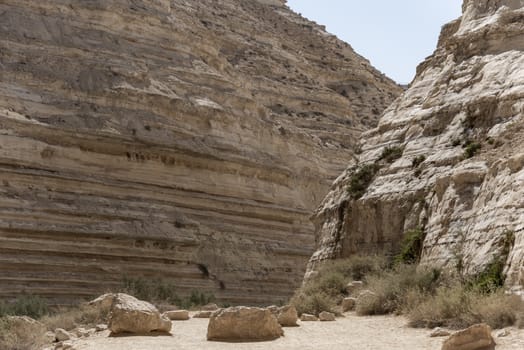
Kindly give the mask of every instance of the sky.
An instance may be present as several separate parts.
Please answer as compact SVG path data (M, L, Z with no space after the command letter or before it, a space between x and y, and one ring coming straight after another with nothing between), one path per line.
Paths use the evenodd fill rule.
M288 6L296 12L301 13L304 17L326 26L326 30L350 44L356 52L370 60L371 64L394 80L398 83L410 83L415 74L416 66L435 50L441 27L452 20L460 17L462 0L312 0L288 0Z

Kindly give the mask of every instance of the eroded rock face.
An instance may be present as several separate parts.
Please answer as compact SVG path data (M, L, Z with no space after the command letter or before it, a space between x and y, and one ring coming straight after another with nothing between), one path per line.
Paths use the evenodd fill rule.
M408 91L385 111L377 128L364 134L362 140L363 152L359 158L360 164L378 164L379 170L362 196L358 198L348 190L351 180L357 173L354 162L336 181L315 216L318 249L311 258L308 271L313 272L319 261L362 253L395 249L406 231L420 227L426 232L421 263L455 268L461 264L466 275L478 272L495 259L503 256L508 286L517 289L524 285L524 185L524 155L522 127L524 123L524 10L523 1L466 1L464 17L444 27L435 53L419 66L417 75ZM399 158L379 160L387 147L399 151Z
M284 334L282 329L275 316L270 310L261 308L243 307L233 307L218 311L211 316L208 327L207 334L207 339L213 341L229 341L233 342L242 341L265 341L277 339Z
M23 289L65 302L67 298L95 295L119 286L119 276L147 276L175 281L181 297L196 289L214 293L219 300L240 303L268 303L286 299L301 280L307 259L314 249L313 227L308 218L322 199L333 179L344 169L359 133L375 125L379 115L401 90L345 44L315 24L290 11L281 0L170 1L114 0L72 1L56 0L26 1L6 0L0 4L0 216L1 241L0 296L12 296Z

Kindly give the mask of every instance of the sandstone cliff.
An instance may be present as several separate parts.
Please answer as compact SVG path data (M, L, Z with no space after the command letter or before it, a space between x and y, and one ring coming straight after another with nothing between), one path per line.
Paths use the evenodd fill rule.
M364 252L395 249L406 231L420 227L425 233L421 263L462 269L467 274L477 273L500 256L505 258L506 284L516 290L524 286L524 55L524 0L469 0L464 2L462 18L444 26L435 53L419 66L417 75L408 91L385 111L377 127L363 135L359 164L354 163L337 179L315 215L318 248L310 260L309 271L313 270L319 261Z
M275 302L288 296L300 281L314 246L313 226L308 219L329 188L329 184L344 168L359 134L375 125L382 110L400 93L400 89L344 43L285 7L285 1L88 0L3 0L0 9L0 297L14 296L23 291L43 295L61 302L119 287L123 275L174 280L181 295L195 289L214 292L219 299L240 303Z

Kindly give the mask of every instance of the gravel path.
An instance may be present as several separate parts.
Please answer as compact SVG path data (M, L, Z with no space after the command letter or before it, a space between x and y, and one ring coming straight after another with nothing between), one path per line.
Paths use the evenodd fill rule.
M206 341L207 319L193 319L173 323L172 336L160 336L148 337L144 336L110 337L107 331L75 343L74 349L79 350L159 350L190 349L229 350L294 349L307 350L311 349L342 350L440 350L444 338L429 338L430 330L407 328L405 319L401 317L388 316L358 317L352 314L346 314L345 318L338 318L336 322L301 322L300 327L290 328L285 328L285 336L275 341L256 343L232 343L210 342ZM524 330L511 329L510 336L503 338L496 338L498 345L496 350L524 350Z

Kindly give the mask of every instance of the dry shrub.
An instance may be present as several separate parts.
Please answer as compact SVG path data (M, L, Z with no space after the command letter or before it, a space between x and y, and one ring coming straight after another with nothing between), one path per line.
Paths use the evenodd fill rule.
M470 314L472 299L472 295L465 293L464 287L459 285L439 287L434 295L428 294L420 294L415 291L411 291L408 298L410 302L405 304L405 310L408 316L410 326L415 327L426 327L431 328L439 326L443 326L453 328L464 328L471 324L475 323L475 318Z
M480 321L489 324L491 327L496 329L516 325L524 313L524 301L518 296L505 294L501 289L497 292L489 295L479 294L472 304L472 310L479 315Z
M46 344L45 329L43 326L28 325L27 323L17 321L11 318L6 317L4 318L0 318L0 349L5 350L40 350Z
M387 271L380 275L371 276L368 280L368 289L374 293L357 300L356 309L358 315L378 315L392 313L401 313L407 302L409 296L416 292L422 295L432 293L437 287L439 282L440 274L439 270L433 269L418 269L413 265L397 265L394 269Z
M48 330L54 330L57 328L62 328L66 330L71 330L80 326L85 327L93 327L98 324L107 322L107 312L85 304L83 304L77 307L59 310L52 315L44 316L40 321L46 326Z
M430 327L443 326L456 329L465 328L477 323L486 323L495 329L502 328L514 325L518 325L519 315L524 313L524 303L518 296L510 295L506 295L502 290L489 294L483 293L466 287L462 285L457 284L453 286L442 287L438 289L436 294L423 296L406 310L411 326L416 327Z
M317 315L323 311L335 312L335 303L331 297L321 292L311 294L307 294L301 293L294 296L291 301L291 304L295 306L299 315L306 313L310 314Z
M387 261L385 257L377 256L354 256L347 259L341 259L327 262L319 269L318 273L305 282L305 283L295 294L291 302L297 309L300 314L304 313L317 314L323 311L334 312L335 305L341 302L344 297L347 296L346 289L348 282L355 280L361 280L366 276L376 274L385 268Z

